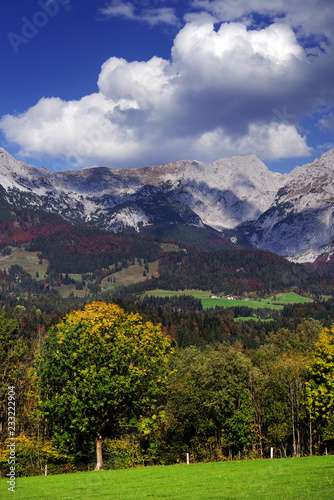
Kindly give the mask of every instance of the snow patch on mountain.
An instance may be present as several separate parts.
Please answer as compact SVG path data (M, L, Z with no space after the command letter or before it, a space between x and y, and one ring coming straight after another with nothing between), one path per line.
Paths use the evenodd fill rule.
M116 231L122 230L126 227L132 227L138 230L140 226L146 226L150 224L149 218L144 211L133 207L127 206L122 208L112 215L109 220L105 223L104 229Z
M300 262L307 262L312 261L321 254L332 250L334 238L334 148L313 162L302 167L297 167L287 176L285 185L278 190L275 201L268 211L267 209L249 229L249 238L253 245L262 249L268 249L292 260Z
M219 229L232 228L243 221L256 218L270 206L278 188L284 181L284 176L270 172L264 164L254 155L239 156L221 159L209 165L192 160L184 160L156 166L137 168L112 169L105 167L101 167L65 172L52 172L46 169L40 169L16 160L4 150L1 150L0 162L2 167L0 182L6 190L10 189L31 192L40 197L48 197L47 209L54 209L58 202L60 211L76 208L81 218L87 221L94 219L97 213L109 217L110 211L127 201L138 201L143 199L143 186L153 186L166 196L168 202L178 205L185 204L206 224ZM132 219L123 212L125 225ZM146 201L150 200L151 194L148 190ZM30 204L38 205L37 197ZM45 206L45 201L40 201L40 206Z
M104 166L74 171L53 172L43 168L37 168L14 158L0 147L0 184L3 188L1 192L8 202L22 206L39 208L58 213L71 222L88 222L110 230L119 230L129 226L137 229L141 226L155 223L186 224L201 227L205 224L221 231L237 227L254 247L273 251L294 261L303 262L314 260L321 254L334 252L334 149L327 152L313 162L296 168L288 174L273 173L254 155L237 156L219 159L209 165L193 160L183 160L149 167L113 169Z

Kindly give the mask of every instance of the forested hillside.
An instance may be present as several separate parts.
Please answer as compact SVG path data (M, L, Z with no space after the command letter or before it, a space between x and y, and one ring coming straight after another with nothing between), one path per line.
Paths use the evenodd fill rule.
M332 419L333 336L326 331L334 322L333 278L288 261L270 252L247 249L219 249L212 245L205 250L180 241L132 233L113 234L85 226L73 226L59 218L34 211L10 210L4 205L1 222L3 231L0 261L0 358L2 369L0 379L2 413L7 416L6 400L9 387L15 387L18 475L39 474L47 463L49 473L81 470L94 466L96 447L99 442L98 465L111 468L180 462L189 452L193 461L203 461L266 457L273 446L276 456L334 452L334 425ZM187 295L156 297L144 294L159 288L166 291L208 290L210 294L229 294L249 300L242 305L231 301L230 306L204 309L201 300ZM269 296L292 291L306 296L309 302L283 305L279 298L269 301ZM7 430L4 429L0 450L1 474L8 470ZM320 371L325 361L328 371ZM150 356L145 346L150 346Z
M32 241L39 236L48 235L55 233L59 230L70 227L70 224L58 215L42 211L23 209L9 204L0 198L0 247L12 244L24 244Z
M43 257L49 260L50 264L50 271L58 273L80 273L93 272L97 270L106 269L110 266L116 263L120 263L120 267L127 265L128 262L134 262L139 258L151 261L157 260L161 251L159 244L149 237L143 238L135 233L131 234L121 235L83 226L69 226L58 231L52 235L44 236L40 236L27 246L28 251L38 251L42 253Z
M161 257L159 268L160 280L159 287L169 289L182 288L209 289L215 293L223 291L238 295L247 292L274 293L295 287L301 290L310 290L314 293L322 293L332 290L334 282L331 278L320 276L313 272L309 272L305 267L291 263L271 252L255 250L225 250L208 252L192 249L187 249L187 253L166 254Z

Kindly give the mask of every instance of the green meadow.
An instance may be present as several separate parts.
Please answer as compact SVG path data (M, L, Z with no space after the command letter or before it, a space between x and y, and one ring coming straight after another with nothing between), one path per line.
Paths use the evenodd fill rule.
M118 286L124 286L144 281L153 274L155 276L157 276L158 270L158 261L148 263L150 269L145 276L143 275L144 271L144 266L140 266L137 262L136 264L123 269L109 276L110 280L115 279L115 282L111 281L108 282L108 278L104 278L101 282L102 291L114 288Z
M283 293L264 299L259 299L249 298L249 300L242 299L238 300L237 299L231 300L224 298L211 298L212 293L210 291L188 290L179 291L161 290L146 291L146 295L160 297L169 297L177 295L191 295L201 300L204 309L211 308L218 306L223 307L242 306L246 306L253 309L262 308L274 309L279 310L283 309L284 305L292 303L299 303L312 302L313 300L293 292Z
M334 496L334 456L238 461L214 463L148 467L135 469L102 471L17 479L15 494L8 491L5 478L0 480L0 499L13 498L17 500L42 500L83 499L88 500L99 499L122 500L166 499L170 500L187 499L191 500L220 499L250 499L257 500L268 499L332 500Z
M41 264L39 264L38 252L28 252L23 249L15 247L11 247L11 255L2 256L0 253L0 268L8 270L12 265L19 265L35 279L37 271L39 275L39 279L45 279L47 269L49 264L48 260L43 259Z

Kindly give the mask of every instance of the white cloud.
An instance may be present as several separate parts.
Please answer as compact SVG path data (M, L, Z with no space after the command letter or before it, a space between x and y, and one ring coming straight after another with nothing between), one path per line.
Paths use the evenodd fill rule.
M329 112L323 114L325 115L319 121L319 126L324 129L328 131L334 131L334 111L327 111Z
M267 72L272 72L278 76L286 74L287 70L293 70L298 61L305 62L305 53L298 43L292 30L284 26L275 24L259 31L248 31L245 25L241 23L226 23L221 25L218 31L214 30L211 22L204 22L189 22L176 36L172 53L174 61L183 67L196 71L197 77L208 80L217 79L221 86L227 81L233 80L240 86L245 87L244 79L248 77L265 78L266 85L270 76Z
M130 129L122 128L109 120L109 116L115 114L115 103L111 100L106 98L99 92L85 97L78 101L65 102L58 98L41 99L36 105L18 117L6 116L2 119L2 124L5 128L8 139L19 144L22 149L22 153L27 156L46 155L68 158L74 157L80 166L85 159L89 159L96 154L99 157L117 157L122 155L122 148L128 149L130 154L134 154L136 150L136 142Z
M100 13L106 17L119 17L134 20L136 17L134 13L134 5L129 2L123 2L120 0L115 0L104 7L99 9Z
M142 2L137 2L136 4L119 0L113 0L104 7L99 9L100 14L107 18L114 17L118 17L129 20L136 21L147 22L149 25L154 26L160 24L165 24L177 26L180 24L173 8L168 7L150 8L142 8Z
M279 159L310 155L312 151L307 145L306 138L301 136L293 125L288 125L273 122L267 125L250 124L246 134L233 140L229 135L225 134L223 128L218 128L211 132L204 133L193 146L193 150L194 154L201 157L207 155L210 151L210 156L208 161L213 161L219 157L222 149L224 150L224 155L231 156L237 153L241 155L253 153L263 160L275 160Z
M126 99L134 103L133 107L137 109L145 109L149 106L153 105L158 106L160 102L164 100L169 92L169 86L173 77L169 70L170 63L162 58L154 57L146 62L141 62L135 61L129 63L123 59L112 57L103 64L101 70L98 80L98 86L101 93L105 96L115 100Z
M153 26L159 24L168 24L174 26L179 26L179 21L175 13L174 9L166 7L160 7L162 8L150 9L144 9L139 17L139 20L145 21L149 24Z
M251 25L254 13L269 17L275 21L295 29L299 36L319 35L314 38L315 45L319 43L324 35L329 39L333 39L333 34L334 13L332 0L289 0L193 0L192 3L193 8L199 9L213 14L217 19L223 22L233 21L242 19L246 24Z
M128 61L113 56L103 64L98 79L98 92L76 101L65 102L58 98L41 99L35 106L18 116L7 115L0 120L0 126L8 140L19 145L24 156L50 156L67 159L74 158L78 167L96 165L133 166L191 157L207 162L226 155L254 153L264 160L308 155L311 151L304 137L298 131L298 122L301 117L311 114L316 108L333 99L331 54L320 52L318 57L310 61L294 32L286 23L278 22L258 30L247 29L247 22L226 22L214 25L215 20L205 12L187 17L187 22L174 39L170 61L157 57L144 61ZM109 7L118 8L119 15L137 16L136 11L130 9L129 4L114 1Z

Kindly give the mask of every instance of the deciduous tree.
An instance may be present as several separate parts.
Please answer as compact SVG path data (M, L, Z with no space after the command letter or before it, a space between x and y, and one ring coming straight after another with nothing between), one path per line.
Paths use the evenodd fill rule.
M97 460L96 470L102 469L102 445L104 436L116 436L125 431L129 424L133 424L142 416L152 414L157 403L164 394L169 370L168 362L171 351L169 339L163 336L160 326L155 326L150 322L144 323L139 314L126 314L123 309L112 303L93 302L80 311L73 311L59 324L50 329L38 360L38 371L42 401L41 405L53 436L68 446L74 453L78 453L94 437L96 438Z
M321 333L315 349L314 355L307 367L306 398L306 407L309 415L310 423L310 455L312 452L312 426L314 431L318 431L319 444L321 437L324 442L334 439L334 341L334 324L330 330L324 328Z

